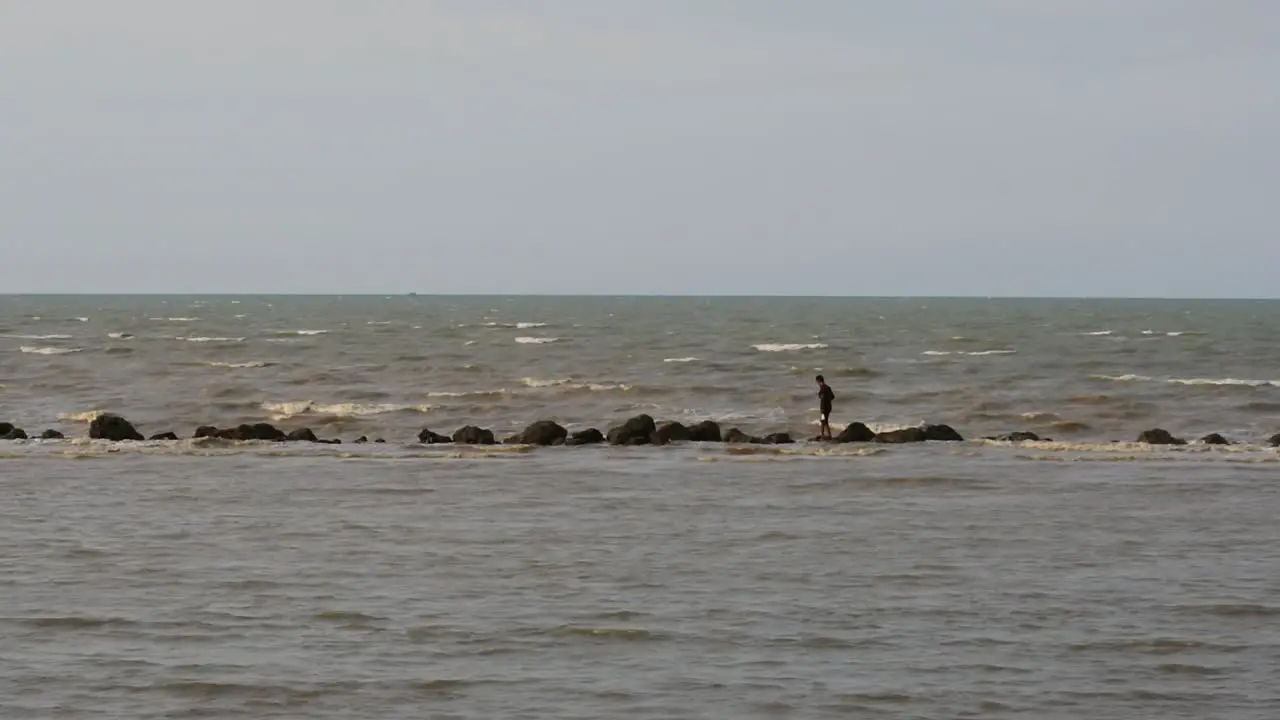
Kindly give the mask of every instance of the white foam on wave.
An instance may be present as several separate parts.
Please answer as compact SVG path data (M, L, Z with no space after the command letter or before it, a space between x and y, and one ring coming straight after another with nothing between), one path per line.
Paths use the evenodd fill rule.
M695 357L681 357L677 358L666 358L662 361L665 363L690 363L699 361L699 358Z
M1134 374L1125 374L1120 376L1104 375L1093 375L1092 378L1102 380L1120 382L1130 382L1151 381L1155 379L1153 377Z
M7 338L30 340L55 340L72 339L73 335L61 334L10 334L2 336Z
M598 383L577 381L571 378L551 379L544 379L532 377L525 377L520 379L521 384L531 389L542 389L560 387L575 390L586 390L596 392L619 391L632 391L632 386L622 383Z
M990 356L1016 354L1016 350L1008 349L998 349L994 350L974 351L944 351L932 350L924 351L921 355L930 356L951 356L955 355L962 356Z
M262 368L272 366L276 363L261 361L227 362L214 361L204 363L206 366L233 369L241 369Z
M274 334L282 336L314 336L328 334L330 331L326 329L300 329L298 330L282 330L274 331Z
M765 343L751 346L756 350L762 352L788 352L821 349L825 349L829 347L826 343L809 343L805 344L795 343Z
M390 321L367 321L366 325L377 326L383 326L390 325L393 323Z
M242 342L247 338L241 337L220 337L198 336L196 337L176 337L175 340L197 343L235 343Z
M153 317L149 320L161 322L194 322L199 320L199 318L193 317Z
M1109 336L1113 334L1113 330L1104 330L1102 331L1085 332L1080 334L1086 336Z
M106 335L112 339L130 339L135 338L133 334L126 332L110 332Z
M84 348L62 348L24 345L20 347L21 353L45 355L61 355L81 352Z
M515 342L521 344L547 344L556 342L561 339L557 337L542 337L523 336L515 338Z
M95 409L94 410L84 411L76 413L61 413L57 415L58 420L69 422L77 422L90 423L106 411Z
M473 340L468 340L463 343L464 346L470 346L475 345L477 341Z
M1164 382L1170 384L1192 386L1225 386L1256 387L1280 387L1280 380L1267 380L1232 378L1167 378L1161 379L1143 375L1133 374L1127 374L1119 376L1101 375L1090 376L1095 379L1119 382Z
M434 410L434 406L427 404L397 404L385 403L375 404L353 403L340 403L324 404L307 401L299 402L265 402L261 404L262 409L272 413L272 419L278 421L306 415L344 417L359 417L404 412L428 413Z
M518 329L527 329L547 327L547 323L543 322L517 322L514 326Z
M90 318L86 317L78 317L74 319L76 320L83 323L89 322Z
M234 317L237 319L242 319L246 317L246 314L236 314Z

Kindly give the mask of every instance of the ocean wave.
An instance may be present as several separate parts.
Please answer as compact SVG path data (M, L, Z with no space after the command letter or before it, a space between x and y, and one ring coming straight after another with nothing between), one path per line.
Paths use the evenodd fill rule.
M243 337L220 337L198 336L196 337L174 337L175 340L197 343L235 343L242 342L247 338Z
M86 317L77 317L73 319L83 323L88 322L89 322L90 318Z
M72 339L73 335L61 334L5 334L3 337L15 339L34 340L59 340Z
M680 357L676 358L666 358L662 361L665 363L690 363L699 361L699 358L695 357Z
M200 319L196 317L153 317L148 319L152 321L165 322L195 322Z
M213 362L207 362L202 364L212 367L235 369L245 369L271 367L277 363L261 361L231 362L223 362L215 361Z
M106 335L112 339L131 339L135 337L133 334L126 332L110 332Z
M385 326L390 325L393 323L390 321L367 321L366 325L377 326Z
M331 331L327 329L300 329L298 330L282 330L272 331L272 334L279 336L314 336L327 334Z
M301 402L263 402L260 407L266 411L272 413L272 419L279 421L301 416L360 417L402 412L431 413L436 407L426 404L416 404L412 405L384 403L377 404L343 403L322 404L309 401Z
M75 413L61 413L57 415L58 420L69 422L77 422L90 423L105 411L97 409Z
M946 351L932 350L924 351L921 355L930 356L950 356L954 355L965 356L988 356L1016 354L1016 350L1008 349L994 349L996 350L973 351Z
M542 337L523 336L514 338L516 343L525 344L542 344L555 343L561 339L557 337Z
M22 353L46 355L61 355L81 352L84 348L64 348L37 346L30 346L24 345L19 348Z
M1164 382L1170 384L1190 386L1229 386L1257 388L1262 387L1280 387L1280 380L1265 380L1230 378L1170 378L1160 379L1149 376L1134 374L1126 374L1117 376L1107 375L1092 375L1092 379L1117 382Z
M541 389L560 387L575 390L586 390L596 392L619 391L629 391L634 388L630 385L619 383L594 383L577 381L571 378L553 379L544 379L532 377L525 377L520 379L521 384L528 388Z
M1150 330L1144 330L1141 334L1145 336L1160 336L1171 337L1194 336L1205 336L1207 333L1199 331L1171 331L1165 332Z
M827 343L808 343L806 344L794 343L783 344L779 343L765 343L751 346L756 350L762 352L788 352L808 350L825 349L829 347Z
M1114 332L1111 330L1104 330L1102 331L1083 332L1079 334L1086 336L1111 336Z

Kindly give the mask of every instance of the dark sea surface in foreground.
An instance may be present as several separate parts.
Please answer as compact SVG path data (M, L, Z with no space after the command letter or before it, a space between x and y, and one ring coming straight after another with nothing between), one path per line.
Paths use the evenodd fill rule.
M59 428L69 440L0 442L0 718L1221 718L1280 718L1280 452L1266 444L1280 429L1280 302L882 299L0 296L0 418L33 433ZM602 428L636 414L807 437L816 433L816 372L834 385L837 423L860 420L878 429L940 421L970 440L920 445L677 446L660 448L456 448L415 444L423 426L447 434L470 422L506 435L539 418ZM184 441L113 445L85 440L88 420L104 409L129 417L144 434L265 421L347 441L335 446ZM1193 441L1172 449L1129 442L1156 426ZM1054 440L1009 445L980 437L1027 429ZM1195 440L1218 431L1239 444L1212 448ZM352 445L356 435L386 438L384 445Z

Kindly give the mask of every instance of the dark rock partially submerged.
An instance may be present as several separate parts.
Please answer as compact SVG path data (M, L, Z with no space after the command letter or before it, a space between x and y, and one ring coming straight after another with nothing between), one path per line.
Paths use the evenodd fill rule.
M835 436L834 441L838 443L858 443L871 442L875 440L876 434L863 423L859 422L854 422L845 427L839 434Z
M1280 447L1280 434L1276 434L1269 439L1268 444L1273 447Z
M664 423L657 428L650 438L653 445L666 445L675 442L687 442L691 440L692 436L690 429L681 423L672 421Z
M105 413L98 416L90 423L89 432L90 439L99 439L111 441L141 441L145 439L134 427L131 423L122 417L109 413Z
M653 435L657 429L654 419L645 413L628 420L621 425L610 429L607 434L607 440L612 445L640 445L649 444Z
M171 431L162 433L155 434L148 438L151 441L175 441L179 439L177 435Z
M918 427L906 428L876 434L875 442L898 444L932 441L939 442L963 442L962 435L946 424L932 425Z
M255 424L242 424L234 428L216 430L214 436L221 439L237 441L257 441L282 442L287 440L287 434L270 424L266 423L257 423Z
M286 440L292 442L306 442L315 443L320 442L318 438L310 428L300 428L287 433Z
M1231 445L1232 443L1222 435L1218 433L1212 433L1200 439L1202 443L1208 445Z
M65 437L63 433L53 429L46 429L39 438L48 440L53 439L64 439Z
M15 429L15 427L13 424L6 422L0 422L0 436L6 435Z
M792 444L795 442L790 433L780 432L766 435L762 440L762 444L771 444L775 445L784 444Z
M468 425L461 428L455 432L452 439L454 443L458 444L477 445L492 445L496 444L494 436L490 430Z
M708 420L697 423L689 428L689 441L696 442L721 442L722 438L721 429L718 423Z
M14 427L10 426L10 429L2 435L0 435L0 440L24 440L28 439L27 433L21 428Z
M198 427L193 434L193 438L200 439L198 438L217 437L218 429L214 426L204 425Z
M762 441L749 435L737 428L732 428L724 434L723 442L730 444L758 444Z
M985 438L983 439L1005 442L1017 443L1022 442L1037 442L1043 440L1036 433L1028 431L1018 431L1009 434L998 436Z
M445 444L454 442L452 438L438 434L425 427L418 435L418 442L425 444Z
M584 430L573 433L566 441L564 445L570 445L574 446L583 445L600 444L605 442L606 438L602 432L594 428Z
M1137 440L1138 443L1158 445L1186 445L1186 440L1174 436L1167 430L1160 428L1155 428L1141 433Z
M560 445L565 444L568 437L568 432L564 427L553 421L545 420L533 423L515 437L517 444L545 446Z

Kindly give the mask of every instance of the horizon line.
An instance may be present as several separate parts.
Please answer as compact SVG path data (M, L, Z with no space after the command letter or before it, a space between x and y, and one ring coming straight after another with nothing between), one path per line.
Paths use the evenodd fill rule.
M902 300L926 299L933 300L1156 300L1179 301L1262 301L1279 300L1280 296L1221 296L1199 295L1188 296L1158 295L1045 295L977 294L948 295L914 294L822 295L773 293L769 294L649 293L504 293L482 292L427 293L414 291L378 292L205 292L193 291L171 292L58 292L46 291L42 292L0 292L0 298L37 297L335 297L384 297L457 298L544 298L567 299L589 298L706 299L857 299Z

